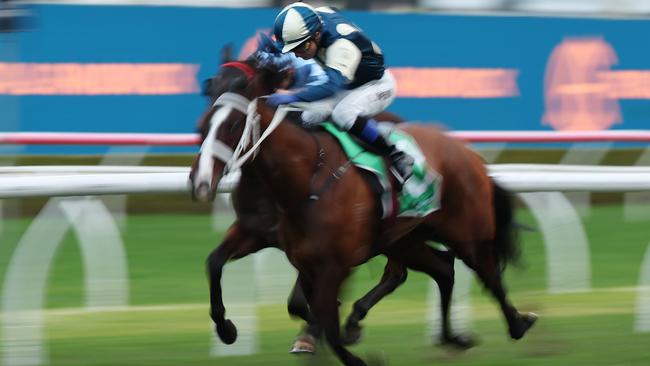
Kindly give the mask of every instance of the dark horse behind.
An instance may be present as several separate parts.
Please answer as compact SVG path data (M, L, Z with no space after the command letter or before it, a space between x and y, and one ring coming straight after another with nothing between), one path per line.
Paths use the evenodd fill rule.
M537 319L534 314L520 314L508 300L502 281L502 272L508 262L515 259L518 252L513 230L513 209L510 195L489 178L482 159L460 142L445 135L434 127L414 124L401 125L401 129L411 135L421 148L429 166L444 177L441 189L441 209L421 218L400 218L386 230L380 231L382 224L374 193L360 171L351 168L322 191L318 200L309 200L348 159L332 136L321 132L308 132L285 118L274 109L265 104L261 96L270 94L278 84L277 70L258 69L252 64L240 62L226 67L239 74L240 85L221 95L205 114L211 126L190 174L194 194L203 199L211 199L225 169L241 166L243 174L255 174L278 210L278 233L281 245L289 260L299 272L299 282L316 322L323 330L330 346L344 365L366 365L363 361L345 348L341 339L337 297L343 282L349 275L352 268L381 253L413 269L428 272L437 256L425 241L434 240L443 243L468 265L499 302L512 339L520 339Z

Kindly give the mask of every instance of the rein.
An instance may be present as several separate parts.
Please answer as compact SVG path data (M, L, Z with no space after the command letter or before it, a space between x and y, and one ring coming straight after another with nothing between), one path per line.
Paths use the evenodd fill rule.
M249 160L254 159L257 155L261 145L280 124L289 112L304 110L296 106L282 105L277 108L273 117L267 128L260 135L261 127L260 123L261 117L257 111L257 97L251 101L242 95L231 92L225 92L214 102L213 107L219 106L223 107L215 112L210 120L210 129L201 147L201 153L198 177L208 177L211 172L206 168L212 165L215 158L225 163L224 175L238 170ZM234 150L215 136L220 124L224 122L233 109L247 115L244 130L238 143ZM339 180L352 164L350 160L331 173L320 189L309 196L310 201L320 200L320 195L335 181ZM316 137L310 134L316 141L318 154L317 171L325 164L325 153ZM248 145L253 145L249 149L245 151Z
M283 105L277 108L273 118L268 127L260 134L260 116L257 112L257 98L251 101L237 93L227 92L218 97L213 106L222 106L223 108L216 112L212 117L210 123L210 129L201 148L201 154L205 153L211 158L217 158L226 164L226 170L224 173L237 170L250 159L255 157L259 151L260 145L279 125L290 111L299 111L300 109L295 107ZM240 139L234 150L220 140L216 138L216 131L221 123L226 119L229 113L234 109L247 116L245 126ZM245 152L244 151L249 144L253 146Z
M289 112L299 110L297 108L283 105L277 108L273 118L260 137L259 134L261 117L257 112L257 98L248 104L248 109L245 129L230 161L226 165L228 170L237 170L247 161L252 158L254 159L258 152L261 144L280 124ZM240 157L240 155L249 143L249 139L253 145L249 150Z
M340 166L328 176L326 180L318 190L313 193L309 196L309 200L316 201L320 199L320 197L334 181L340 180L343 175L353 164L352 159L350 159ZM317 168L321 167L325 165L325 154L324 150L320 146L320 142L316 137L312 135L317 144L319 153L319 161L317 165ZM314 182L315 174L312 178L312 188Z

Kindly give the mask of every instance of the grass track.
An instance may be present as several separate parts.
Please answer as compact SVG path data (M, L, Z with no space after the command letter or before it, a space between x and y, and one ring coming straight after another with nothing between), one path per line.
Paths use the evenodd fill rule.
M473 318L472 329L483 343L467 353L459 354L431 346L432 341L426 335L426 298L428 282L422 275L411 274L406 284L372 311L365 323L367 331L363 344L352 348L361 355L385 355L391 365L650 365L650 334L633 333L636 291L641 261L650 240L649 220L639 222L624 222L621 205L595 207L584 222L590 242L593 292L547 295L543 244L539 233L523 233L522 238L526 265L523 269L511 268L506 273L513 302L522 309L537 311L541 316L539 323L524 340L515 343L508 340L505 328L495 305L477 284L472 291ZM130 215L124 236L129 265L131 307L120 311L83 311L83 271L75 237L70 233L58 252L51 274L47 297L46 330L51 364L64 366L111 365L265 365L336 364L327 355L315 358L297 358L287 354L287 349L297 330L298 323L288 319L283 304L258 306L257 312L260 332L260 353L252 356L212 358L209 354L211 346L210 324L207 314L207 289L203 266L204 258L218 241L220 234L212 232L210 217L203 215ZM0 245L0 281L3 281L8 261L17 242L29 223L29 219L12 219L4 222ZM372 286L380 275L384 261L380 259L356 271L345 298L353 299ZM527 211L519 210L518 221L536 224ZM347 302L341 309L349 309Z

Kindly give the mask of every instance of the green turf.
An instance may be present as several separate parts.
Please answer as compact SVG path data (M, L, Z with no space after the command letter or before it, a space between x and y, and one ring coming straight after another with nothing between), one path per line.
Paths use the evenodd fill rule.
M621 205L595 206L585 222L590 248L593 292L549 295L546 291L546 269L543 244L539 233L522 233L523 269L511 268L506 272L512 300L522 309L537 311L542 318L524 341L510 342L496 306L478 285L474 284L472 295L472 331L480 337L481 345L464 354L431 346L432 340L426 336L428 280L421 275L411 274L407 283L372 311L365 323L367 332L363 343L351 349L363 356L385 357L391 365L650 365L650 334L633 333L634 315L639 269L650 238L648 227L650 219L639 222L625 222ZM291 356L286 352L300 324L289 319L284 305L262 305L257 308L260 353L250 356L214 358L210 356L211 341L204 259L222 235L213 231L210 217L205 215L169 214L165 215L129 215L123 238L127 249L131 308L120 311L83 312L83 270L74 234L68 234L52 267L47 296L46 328L47 344L51 364L65 366L111 365L166 366L189 365L300 365L306 363L320 365L336 364L329 355L309 358ZM17 242L29 224L29 218L5 220L0 237L0 283L3 283L8 261ZM371 287L381 275L383 260L379 259L356 271L346 293L346 301L353 299ZM518 221L534 225L535 221L527 211L519 210ZM341 309L350 309L347 301Z

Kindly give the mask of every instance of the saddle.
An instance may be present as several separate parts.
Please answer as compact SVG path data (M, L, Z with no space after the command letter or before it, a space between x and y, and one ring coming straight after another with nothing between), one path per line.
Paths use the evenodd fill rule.
M415 163L412 176L403 185L401 191L395 189L396 182L389 171L391 164L386 158L370 151L357 139L345 131L341 130L333 123L325 122L319 126L333 136L338 141L351 163L363 171L368 178L371 186L376 193L382 209L381 215L383 219L394 217L423 217L440 208L440 191L441 175L429 167L419 147L413 138L405 132L395 128L393 123L381 123L380 128L397 147L414 157Z

